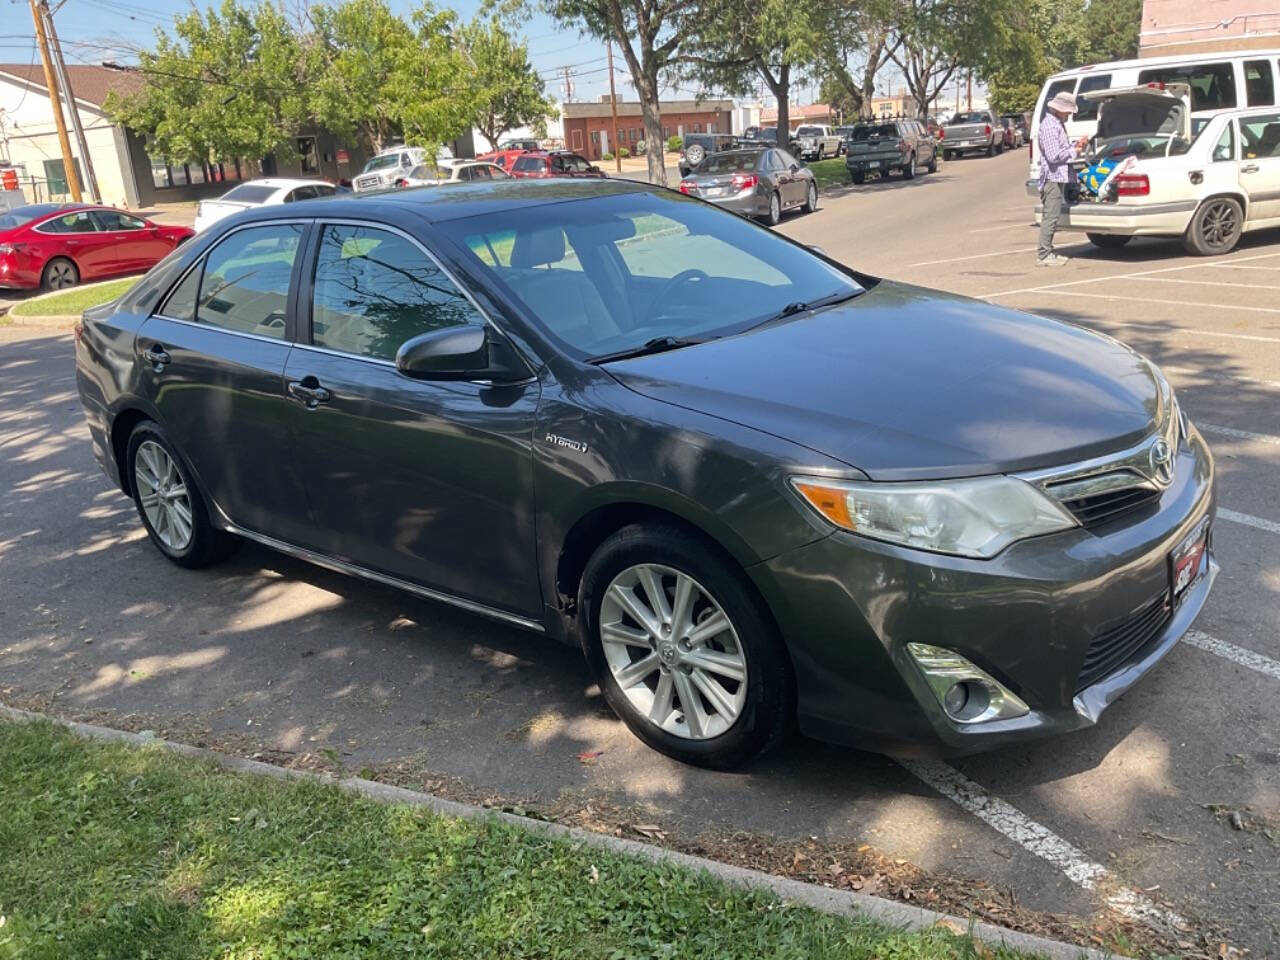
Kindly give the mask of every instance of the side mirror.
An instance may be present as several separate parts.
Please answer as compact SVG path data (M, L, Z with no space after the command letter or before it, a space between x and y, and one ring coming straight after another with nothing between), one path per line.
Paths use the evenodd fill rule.
M527 379L530 375L529 370L506 341L493 335L487 326L469 324L426 332L410 339L401 345L395 357L396 369L406 376L417 380L453 381L487 380L497 382L513 382Z
M600 173L600 168L594 164L589 166L590 172L596 173Z

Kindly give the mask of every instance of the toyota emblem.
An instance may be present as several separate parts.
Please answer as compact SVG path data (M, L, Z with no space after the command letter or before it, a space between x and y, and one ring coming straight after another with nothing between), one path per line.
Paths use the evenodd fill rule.
M1174 469L1174 458L1173 451L1170 445L1164 438L1156 440L1152 445L1149 452L1149 458L1153 478L1162 488L1170 485L1173 479Z

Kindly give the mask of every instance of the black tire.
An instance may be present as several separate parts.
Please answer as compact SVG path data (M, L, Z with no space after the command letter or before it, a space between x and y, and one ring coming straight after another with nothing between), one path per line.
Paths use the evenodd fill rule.
M42 272L41 285L42 289L52 291L67 289L78 284L80 279L78 268L70 259L63 257L55 257L47 262Z
M944 150L943 155L944 161L952 161L955 157L955 152L950 150Z
M771 226L776 226L780 223L782 216L782 211L780 195L776 191L771 194L769 211L765 218L767 223Z
M821 162L824 158L825 152L825 144L820 144L817 151L816 156L816 160Z
M1005 146L1003 140L1000 143L996 145L996 155L1000 155L1004 152Z
M932 154L929 163L926 168L928 173L936 173L938 169L938 160L937 151L935 150Z
M625 527L606 540L589 559L580 588L579 605L583 618L582 641L586 658L609 705L640 740L659 752L684 763L716 769L730 769L752 760L780 743L790 730L794 711L794 684L790 664L769 612L740 569L714 545L680 526L657 523ZM604 593L620 573L639 564L657 564L685 574L711 594L731 623L746 662L747 686L744 702L736 720L722 734L706 739L694 739L667 732L639 711L618 684L606 658L600 635L600 613Z
M994 141L988 145L985 152L987 157L991 157L995 155L995 146Z
M810 182L807 189L806 202L804 208L804 213L813 213L817 210L818 204L818 194L815 180Z
M852 184L859 185L865 183L865 173L861 171L851 171L850 175Z
M1114 235L1095 233L1086 233L1087 239L1094 245L1103 249L1118 249L1127 245L1133 238L1128 235Z
M916 158L913 153L909 158L906 164L903 165L901 172L904 179L909 180L915 178L916 168Z
M1243 221L1243 211L1239 201L1231 197L1211 197L1203 202L1193 217L1183 239L1185 249L1194 255L1205 256L1226 254L1236 247L1242 233Z
M237 537L215 528L210 521L204 498L183 458L160 426L152 421L145 420L136 425L129 439L125 463L136 509L153 544L172 562L185 568L201 568L225 558L235 549L239 542ZM153 443L161 447L170 458L179 477L187 492L191 531L189 541L177 549L168 543L149 517L144 506L144 492L137 478L139 449L146 443Z

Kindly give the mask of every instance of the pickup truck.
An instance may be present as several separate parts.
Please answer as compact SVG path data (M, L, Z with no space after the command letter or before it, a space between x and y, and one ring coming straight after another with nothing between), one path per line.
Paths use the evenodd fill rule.
M982 151L988 156L1000 154L1004 148L1003 124L989 109L956 113L949 122L944 123L941 130L944 160L967 152Z
M820 160L827 156L839 156L842 146L842 140L832 127L824 125L800 125L791 135L791 139L796 145L796 149L802 160Z

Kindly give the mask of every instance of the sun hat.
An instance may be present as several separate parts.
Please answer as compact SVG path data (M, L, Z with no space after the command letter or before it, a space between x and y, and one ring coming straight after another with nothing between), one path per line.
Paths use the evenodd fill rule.
M1077 106L1075 97L1070 93L1064 91L1056 94L1048 104L1048 108L1054 110L1070 114L1077 112Z

